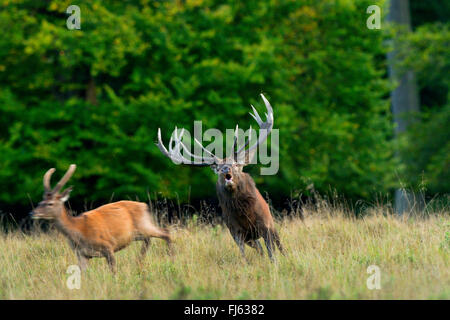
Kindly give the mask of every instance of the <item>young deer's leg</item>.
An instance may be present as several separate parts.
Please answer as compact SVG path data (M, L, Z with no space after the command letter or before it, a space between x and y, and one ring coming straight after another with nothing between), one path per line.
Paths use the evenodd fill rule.
M105 249L103 252L103 254L106 259L111 270L115 275L116 272L116 263L114 255L112 250L110 249Z
M144 238L143 240L143 244L141 248L140 255L140 261L142 262L144 259L147 251L150 244L150 238Z
M168 247L168 251L169 255L172 255L173 254L173 250L171 242L171 238L168 231L166 229L156 228L157 227L153 228L148 232L145 234L148 235L150 237L154 237L162 239L166 241Z
M78 264L82 272L83 270L83 272L87 269L88 263L88 258L82 254L79 250L76 250L76 254L78 259Z
M168 249L168 251L169 255L173 255L173 252L172 241L168 231L166 230L168 229L161 229L161 233L158 237L166 241Z
M169 253L170 255L173 253L171 243L171 238L169 233L167 229L163 229L155 226L152 223L146 216L142 221L141 228L140 232L141 232L143 236L148 237L154 237L162 239L166 241L168 248Z

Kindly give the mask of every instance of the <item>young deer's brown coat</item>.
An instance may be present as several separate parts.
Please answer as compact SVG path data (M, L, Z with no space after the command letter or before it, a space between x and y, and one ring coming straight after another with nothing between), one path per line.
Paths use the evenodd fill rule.
M151 237L157 237L165 240L170 248L171 239L167 230L157 227L153 220L146 203L131 201L120 201L104 205L76 216L70 215L63 204L68 200L71 187L60 193L59 191L68 180L75 170L76 166L72 164L65 175L53 190L50 187L50 177L55 169L51 169L44 175L44 186L45 190L43 199L32 213L32 219L41 219L54 220L58 230L67 237L79 260L79 265L82 270L86 269L88 260L94 257L105 257L112 271L116 271L114 253L126 247L133 241L140 240L144 242L141 251L141 259L143 259L148 248Z

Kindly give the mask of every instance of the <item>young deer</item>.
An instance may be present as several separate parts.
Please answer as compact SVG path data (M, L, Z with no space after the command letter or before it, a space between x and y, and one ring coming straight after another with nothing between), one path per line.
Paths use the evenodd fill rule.
M255 144L246 149L250 142L250 135L246 143L237 150L237 126L235 131L234 143L231 156L224 159L220 159L206 149L195 138L196 142L210 157L194 156L182 142L183 129L179 135L175 127L174 136L169 143L169 150L167 150L162 141L160 128L158 132L158 141L157 145L162 153L176 163L195 166L210 166L218 176L216 191L223 214L224 220L233 238L239 247L242 255L245 259L244 244L254 248L261 254L264 254L258 239L262 237L265 242L270 259L273 260L273 252L276 244L283 254L283 249L278 235L275 229L273 219L268 205L256 187L252 177L242 170L245 165L249 164L258 146L266 140L272 129L274 120L272 107L265 97L261 94L268 112L266 122L262 121L257 111L252 107L255 114L251 114L260 127L260 136ZM195 163L181 155L181 149L190 157L195 159ZM171 147L174 141L175 146Z
M63 203L68 200L72 187L68 188L62 192L60 191L70 178L76 169L76 165L72 164L57 185L51 190L50 179L55 169L49 169L43 177L44 189L43 201L30 213L33 219L39 219L54 220L58 230L68 238L70 245L75 252L81 269L85 271L89 259L95 257L105 257L112 271L116 272L114 253L128 246L133 240L143 240L140 259L144 258L150 242L151 237L161 238L165 240L170 250L171 239L167 230L157 227L153 221L146 203L130 201L122 201L111 203L83 213L76 217L69 214Z

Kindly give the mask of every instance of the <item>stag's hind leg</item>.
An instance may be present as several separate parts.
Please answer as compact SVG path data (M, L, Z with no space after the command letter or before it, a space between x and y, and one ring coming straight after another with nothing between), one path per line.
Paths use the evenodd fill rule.
M246 244L255 249L261 256L265 254L264 253L261 245L259 241L257 240L251 240L247 242L246 243Z
M268 230L267 230L263 236L270 260L274 261L274 259L273 255L275 247L274 242L274 237L272 231Z
M280 238L277 232L275 231L273 231L272 234L273 240L274 238L275 243L283 256L285 256L285 253L283 247L281 243Z

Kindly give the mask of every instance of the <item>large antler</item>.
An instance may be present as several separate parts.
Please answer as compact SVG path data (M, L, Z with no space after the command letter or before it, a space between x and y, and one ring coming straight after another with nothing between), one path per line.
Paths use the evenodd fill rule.
M210 157L205 157L197 156L191 153L181 140L183 136L184 130L183 128L179 135L176 127L170 139L168 146L170 150L167 150L162 141L160 128L158 128L158 141L157 145L161 152L175 163L196 166L208 166L212 164L221 162L221 159L218 158L208 150L202 146L202 145L198 140L194 138L194 140L204 151L210 155ZM181 153L181 147L187 155L195 160L200 162L193 162L189 159L186 159ZM173 148L173 142L175 145Z
M45 193L51 193L51 190L50 179L55 170L55 168L50 168L45 174L43 180L44 187Z
M55 171L55 167L48 170L45 174L43 179L44 189L46 193L58 193L71 177L73 174L76 168L76 164L71 164L69 168L65 174L53 189L51 188L50 181L52 175Z
M274 121L273 110L269 102L262 93L261 95L267 110L266 116L266 120L264 123L255 108L251 104L254 114L250 113L251 116L255 119L258 124L260 128L260 132L259 137L256 143L247 149L245 149L249 144L251 140L251 136L252 130L250 126L249 136L245 144L236 151L237 135L238 131L236 126L235 137L232 151L233 155L234 161L239 162L243 160L243 164L247 165L253 157L255 151L257 147L263 143L267 138L271 131L273 127Z
M236 126L234 137L234 142L232 150L232 155L230 158L220 159L205 148L202 145L195 137L194 140L210 157L205 157L197 156L191 153L181 140L185 129L182 129L179 135L176 127L170 139L167 150L162 141L160 128L158 128L158 140L157 145L160 151L174 162L178 164L182 164L196 166L207 166L216 163L222 163L225 161L237 162L245 165L250 162L257 147L265 141L273 128L274 119L272 107L262 93L261 96L267 109L266 117L266 121L263 122L255 108L252 106L254 114L250 113L250 114L257 122L260 128L260 132L259 137L256 143L247 149L244 149L250 144L251 140L252 129L250 126L250 131L248 139L243 146L242 146L236 151L238 131L238 126ZM196 162L194 162L184 157L181 153L181 149L183 149L185 154Z

